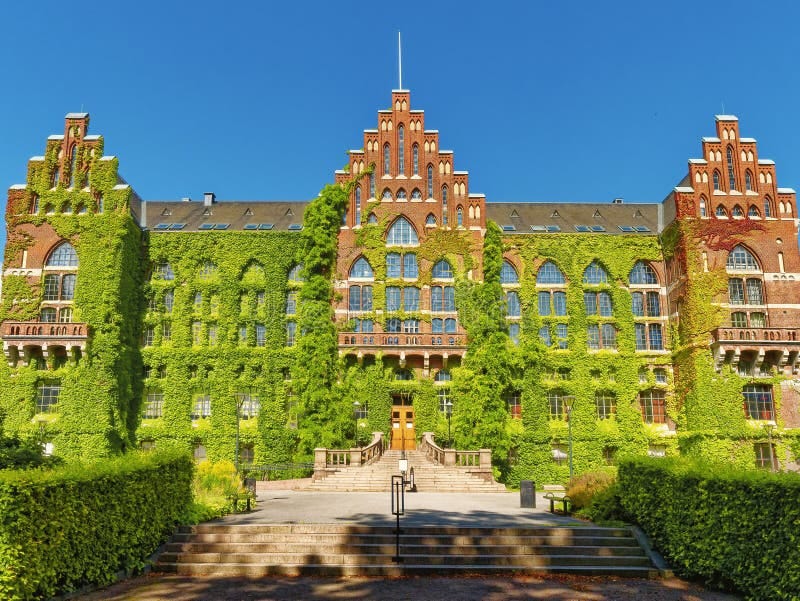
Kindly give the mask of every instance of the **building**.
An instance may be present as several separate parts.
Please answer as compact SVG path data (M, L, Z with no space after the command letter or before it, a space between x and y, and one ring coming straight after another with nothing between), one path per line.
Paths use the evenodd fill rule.
M740 136L737 117L717 115L714 136L702 139L702 157L688 161L688 173L661 203L629 204L620 199L598 204L494 203L469 189L469 172L457 170L454 153L441 147L438 131L427 129L423 111L412 109L409 91L394 90L389 109L378 112L376 129L364 130L363 149L350 151L349 169L335 172L335 184L311 202L218 201L212 192L201 201L142 200L117 173L118 159L104 154L102 137L88 134L88 114L67 114L64 134L47 138L44 155L29 160L27 182L9 189L0 330L6 360L0 369L0 404L6 429L37 437L63 455L103 455L139 445L180 445L194 448L196 457L231 458L239 441L241 460L267 464L308 457L314 446L351 446L363 431L391 431L395 448L412 447L424 430L461 448L492 447L495 463L507 481L565 479L570 441L576 471L601 468L623 454L691 454L728 459L743 465L792 467L798 459L799 256L795 190L778 187L774 161L759 158L756 140Z

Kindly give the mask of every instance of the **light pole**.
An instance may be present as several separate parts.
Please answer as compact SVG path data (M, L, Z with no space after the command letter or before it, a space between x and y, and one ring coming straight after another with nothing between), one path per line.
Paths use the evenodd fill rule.
M572 424L571 415L574 405L575 397L571 395L564 397L564 405L568 427L568 451L569 473L570 481L572 480L574 472L573 467L573 452L572 429Z
M451 420L453 404L449 397L444 404L446 419L447 417L448 431L448 438L447 440L448 448L452 448L451 429Z
M354 434L355 446L360 448L359 446L358 425L359 415L361 404L357 400L353 402L354 424L355 425Z
M772 433L776 426L775 424L767 424L764 426L767 432L768 440L768 445L770 464L770 471L775 472L775 462L773 452L772 437Z
M236 419L235 442L235 467L237 474L239 473L240 447L240 410L245 401L250 401L252 388L248 387L245 392L239 392L235 393L236 407Z

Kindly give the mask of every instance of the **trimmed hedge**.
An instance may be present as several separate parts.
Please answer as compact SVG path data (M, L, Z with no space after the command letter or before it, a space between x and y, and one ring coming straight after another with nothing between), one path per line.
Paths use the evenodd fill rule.
M174 452L136 453L88 465L71 465L52 470L0 471L0 598L14 600L48 598L89 584L102 585L110 583L119 571L135 571L142 568L146 560L171 533L185 515L192 500L191 490L193 463L187 454Z
M694 462L684 459L658 459L641 458L625 460L619 467L618 478L622 506L653 540L657 548L670 560L677 570L687 576L699 578L713 586L737 589L753 600L797 600L800 596L800 477L796 474L775 474L759 471L745 471L725 465Z

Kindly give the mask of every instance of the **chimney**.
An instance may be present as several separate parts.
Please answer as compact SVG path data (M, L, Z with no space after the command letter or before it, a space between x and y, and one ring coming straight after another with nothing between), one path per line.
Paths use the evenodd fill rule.
M215 198L215 194L212 192L208 192L204 193L204 206L208 207L212 205L212 204L216 202Z

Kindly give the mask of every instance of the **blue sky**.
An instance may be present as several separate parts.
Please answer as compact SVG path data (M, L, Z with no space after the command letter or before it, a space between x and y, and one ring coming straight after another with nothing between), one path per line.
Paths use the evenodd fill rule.
M91 113L90 133L104 134L106 153L120 156L120 171L144 199L199 198L204 191L215 191L219 199L310 199L346 161L345 150L362 146L361 130L376 127L376 110L389 107L390 91L397 86L396 34L403 31L403 85L411 91L412 107L426 110L426 128L439 129L442 148L455 150L455 169L470 171L471 191L485 193L490 201L609 201L617 195L631 202L659 202L686 172L686 159L700 155L700 136L714 135L714 114L724 112L739 115L741 135L758 138L760 157L776 160L779 186L800 187L800 149L796 116L800 86L799 3L779 1L762 4L751 2L407 2L354 4L323 2L184 2L159 1L66 3L41 0L35 3L12 2L3 8L4 33L0 38L0 66L4 83L0 101L6 121L0 147L0 187L25 181L27 158L43 152L46 135L63 132L63 115L83 109Z

